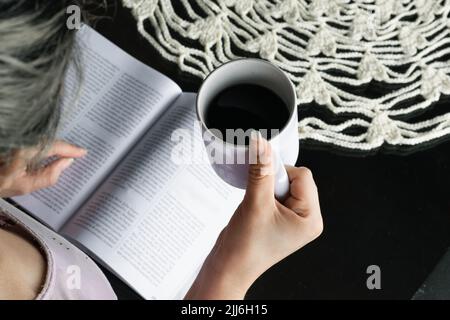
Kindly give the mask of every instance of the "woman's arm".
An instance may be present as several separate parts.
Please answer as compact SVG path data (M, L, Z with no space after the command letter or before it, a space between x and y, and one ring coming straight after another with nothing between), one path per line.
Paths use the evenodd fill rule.
M11 299L18 300L29 299L34 299L40 291L44 282L46 267L45 259L38 248L26 238L14 232L0 228L0 300Z
M248 289L255 280L270 267L316 238L322 233L323 226L317 189L310 170L306 168L287 167L288 174L290 181L290 195L282 204L274 198L274 177L272 167L272 155L270 145L264 139L260 138L252 144L257 146L258 164L250 166L248 185L244 199L219 237L212 251L206 260L197 278L185 298L190 299L243 299Z

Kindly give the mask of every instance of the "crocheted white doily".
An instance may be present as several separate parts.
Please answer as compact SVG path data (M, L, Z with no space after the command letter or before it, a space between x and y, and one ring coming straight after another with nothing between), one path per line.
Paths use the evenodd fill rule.
M285 71L296 86L300 108L313 108L309 116L299 121L300 139L310 139L345 148L367 151L386 145L406 148L444 137L450 133L450 108L428 117L424 112L444 95L450 95L450 0L220 0L122 0L125 6L131 9L137 21L138 30L160 53L164 58L177 64L181 70L202 78L224 62L244 56L258 56L270 61ZM372 86L378 87L379 94L369 94Z

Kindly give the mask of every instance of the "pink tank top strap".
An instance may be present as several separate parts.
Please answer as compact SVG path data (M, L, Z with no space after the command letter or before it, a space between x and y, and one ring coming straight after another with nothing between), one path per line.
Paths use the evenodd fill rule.
M110 300L117 298L107 279L96 264L84 253L64 238L30 217L24 213L3 200L0 200L0 228L21 228L26 235L36 243L46 260L47 268L45 279L41 291L35 299L44 300L81 299L85 300L90 299Z

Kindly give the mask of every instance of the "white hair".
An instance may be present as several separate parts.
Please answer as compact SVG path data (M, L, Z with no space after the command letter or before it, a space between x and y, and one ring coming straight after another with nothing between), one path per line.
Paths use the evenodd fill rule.
M72 4L86 5L88 0L71 1L59 0L0 0L0 7L0 158L3 162L15 151L24 147L37 146L43 149L54 137L58 123L60 113L59 106L64 75L71 57L74 44L74 31L66 28L66 8Z

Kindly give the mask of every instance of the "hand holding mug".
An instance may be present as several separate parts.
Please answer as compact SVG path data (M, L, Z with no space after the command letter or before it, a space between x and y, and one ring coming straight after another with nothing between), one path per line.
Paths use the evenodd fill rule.
M256 164L251 164L249 168L246 194L227 226L222 232L196 280L187 295L186 299L242 299L250 286L259 276L273 265L318 237L322 233L323 225L317 189L310 170L304 168L286 167L290 183L289 194L284 201L280 202L273 197L274 191L274 176L272 150L271 146L263 139L259 138L256 143L251 143L251 148L257 147L258 160Z
M319 236L323 227L317 190L311 173L308 169L289 166L295 164L298 156L299 147L298 140L296 95L293 84L285 74L271 63L257 59L240 59L225 64L212 72L204 82L197 97L197 116L202 126L204 143L213 169L224 181L238 188L246 189L245 196L227 226L222 232L186 297L188 299L242 299L250 286L260 275L277 262L294 252ZM235 98L224 99L223 105L244 109L252 116L246 117L228 116L226 109L221 115L215 114L223 128L234 128L242 126L244 130L253 133L249 145L223 139L222 132L209 125L207 120L216 105L215 100L230 88L236 88ZM280 130L269 137L267 141L251 129L261 129L252 123L252 117L260 116L258 107L265 104L269 109L273 104L253 93L243 92L255 85L261 87L259 91L269 98L268 89L283 102L265 113L268 125L278 121L271 121L271 117L277 118L277 112L287 112L287 116L276 126ZM243 162L235 161L244 158Z

